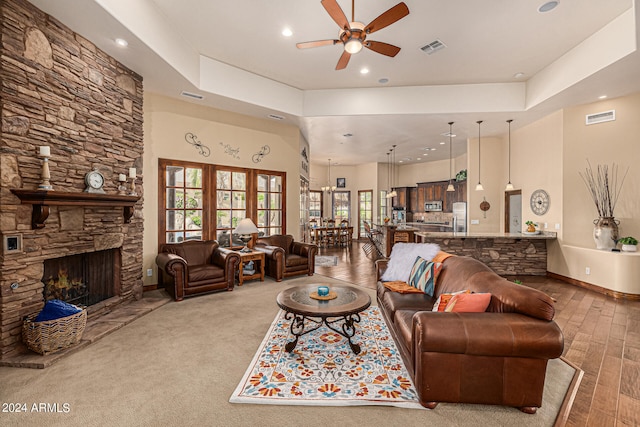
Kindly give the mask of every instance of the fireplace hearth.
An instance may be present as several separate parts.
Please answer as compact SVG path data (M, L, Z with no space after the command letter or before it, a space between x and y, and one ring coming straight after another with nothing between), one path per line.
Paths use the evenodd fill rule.
M83 306L90 306L104 300L115 296L119 286L120 250L115 249L98 251L44 260L44 273L42 281L44 285L44 300L58 299L73 304Z

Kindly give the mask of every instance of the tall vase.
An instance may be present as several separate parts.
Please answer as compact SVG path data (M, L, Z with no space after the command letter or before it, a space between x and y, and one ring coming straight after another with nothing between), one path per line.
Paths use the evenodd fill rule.
M612 217L600 217L594 221L594 228L593 235L597 249L608 250L615 248L618 237L618 226L619 222Z

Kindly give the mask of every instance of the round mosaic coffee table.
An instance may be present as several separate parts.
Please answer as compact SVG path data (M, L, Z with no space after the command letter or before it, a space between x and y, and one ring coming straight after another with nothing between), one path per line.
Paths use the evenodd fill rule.
M290 330L295 337L293 341L286 343L285 351L292 352L297 345L299 337L314 331L324 324L330 329L346 338L353 352L358 355L362 348L351 340L356 333L355 326L361 319L359 314L370 306L372 300L363 289L353 286L337 284L319 283L292 287L279 293L276 300L279 307L286 311L285 319L292 319ZM334 299L322 300L312 298L311 294L317 291L318 286L328 286L332 295L336 295ZM309 327L305 326L306 321Z

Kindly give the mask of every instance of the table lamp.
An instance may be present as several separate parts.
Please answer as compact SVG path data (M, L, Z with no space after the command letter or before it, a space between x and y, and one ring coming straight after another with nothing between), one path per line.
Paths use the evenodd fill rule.
M258 229L251 219L247 218L243 218L238 224L234 231L234 233L238 235L240 239L244 244L244 247L239 251L244 252L251 252L247 245L251 238L253 233L258 233L259 231Z

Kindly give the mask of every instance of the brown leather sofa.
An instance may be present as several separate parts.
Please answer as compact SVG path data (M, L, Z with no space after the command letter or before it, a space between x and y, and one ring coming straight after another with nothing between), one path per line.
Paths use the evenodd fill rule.
M239 254L229 251L221 251L216 240L198 241L193 240L180 243L161 245L156 259L159 275L158 287L163 286L176 301L181 301L185 297L203 293L226 290L233 291L235 275L240 259Z
M282 281L284 277L306 274L310 276L314 275L315 265L315 259L318 249L318 245L301 242L296 242L292 235L273 235L259 238L258 238L255 244L254 249L265 253L266 265L265 274L273 278L277 281Z
M415 385L422 405L432 409L440 402L490 404L516 407L527 413L534 413L541 404L547 364L548 360L562 355L564 344L562 332L553 320L555 311L553 300L541 291L511 282L499 276L481 262L469 257L452 256L444 260L441 272L436 282L434 298L424 294L403 294L389 290L382 285L380 278L389 260L376 260L378 282L377 287L378 303ZM442 293L452 293L466 289L479 293L491 293L491 300L485 313L431 312L436 299Z

